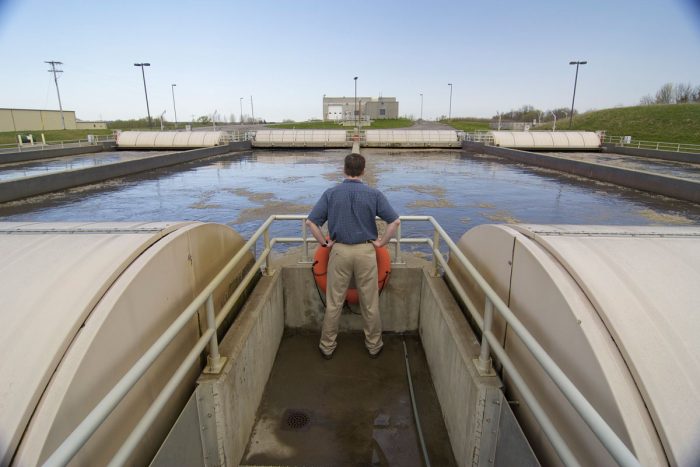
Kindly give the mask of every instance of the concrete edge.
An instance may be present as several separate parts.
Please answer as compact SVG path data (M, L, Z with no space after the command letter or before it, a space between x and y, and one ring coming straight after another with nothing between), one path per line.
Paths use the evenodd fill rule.
M487 410L494 400L500 399L502 383L497 376L480 376L473 362L473 358L478 358L480 347L475 335L442 277L433 277L424 270L421 298L420 323L419 330L431 375L455 457L461 466L476 465L489 465L488 460L493 458L495 443L492 435L497 429Z
M185 151L166 154L139 159L92 167L0 182L0 202L6 202L89 184L100 182L111 179L192 161L203 158L235 151L250 150L250 142L239 142L223 146Z
M97 145L65 147L61 148L35 149L19 152L14 152L0 153L0 164L32 161L67 156L94 153L109 150L114 148L114 143L101 143Z
M634 148L607 143L602 144L603 152L651 158L662 160L700 164L700 154L669 151L639 148Z
M465 141L462 148L469 151L503 157L514 161L582 176L648 192L667 196L700 204L700 182L675 177L587 162L568 159L549 155L487 145Z
M215 419L207 426L200 427L206 465L238 465L243 454L255 422L255 417L274 363L284 330L282 279L279 271L270 276L261 277L227 334L220 342L220 354L228 360L219 374L202 374L197 382L196 395L205 403L199 408L200 418Z

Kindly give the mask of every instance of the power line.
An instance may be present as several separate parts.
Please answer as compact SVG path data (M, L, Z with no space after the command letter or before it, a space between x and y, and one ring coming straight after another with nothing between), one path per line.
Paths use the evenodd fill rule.
M52 69L47 71L53 73L55 83L56 87L61 117L62 124L64 131L66 128L60 94L57 79L57 73L61 73L64 71L56 69L56 65L61 65L64 63L57 61L45 61L45 63L52 65Z

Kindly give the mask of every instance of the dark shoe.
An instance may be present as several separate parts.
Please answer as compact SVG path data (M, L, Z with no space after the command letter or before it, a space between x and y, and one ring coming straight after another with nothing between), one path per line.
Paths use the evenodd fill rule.
M319 352L321 355L325 360L329 360L332 359L333 355L332 353L330 354L326 354L319 348L318 347Z
M369 353L369 356L371 359L375 359L379 357L379 356L382 352L383 351L383 347L381 347L375 354Z

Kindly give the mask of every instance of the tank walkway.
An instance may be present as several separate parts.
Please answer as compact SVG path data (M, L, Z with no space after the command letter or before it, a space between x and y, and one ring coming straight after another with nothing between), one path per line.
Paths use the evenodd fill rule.
M241 465L336 465L344 460L354 460L358 465L425 466L412 410L404 355L403 336L396 334L385 335L383 352L378 359L370 359L363 345L363 335L359 333L341 334L332 360L326 362L318 353L318 334L292 334L283 338L260 404L251 436L241 461ZM449 439L423 350L418 336L408 334L405 338L421 428L424 435L430 463L437 466L456 466Z

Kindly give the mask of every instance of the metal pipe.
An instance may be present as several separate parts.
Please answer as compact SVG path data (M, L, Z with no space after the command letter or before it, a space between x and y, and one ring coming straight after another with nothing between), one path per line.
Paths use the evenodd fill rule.
M401 258L401 237L402 233L401 224L399 223L396 233L396 240L395 259L396 263L400 264L402 263Z
M212 373L214 374L219 373L223 365L218 346L218 338L216 332L218 327L216 324L214 307L213 302L213 294L208 297L206 304L206 312L207 328L214 331L209 344L209 354L207 357L207 366L204 370L205 373Z
M483 373L491 373L491 363L489 344L488 340L482 336L479 359L480 371ZM493 320L493 305L491 301L488 297L485 297L483 332L485 333L491 331Z
M412 381L410 366L408 357L408 353L405 341L405 337L402 336L402 340L404 351L405 363L409 388L410 395L413 412L422 452L426 467L431 467L431 465L420 422Z
M307 226L305 220L302 220L302 227L303 255L302 259L304 262L308 262L309 260L308 242L307 235Z
M436 256L440 256L439 252L440 238L438 231L434 229L433 242L433 276L438 278L439 274L439 264ZM438 252L438 254L435 253Z

